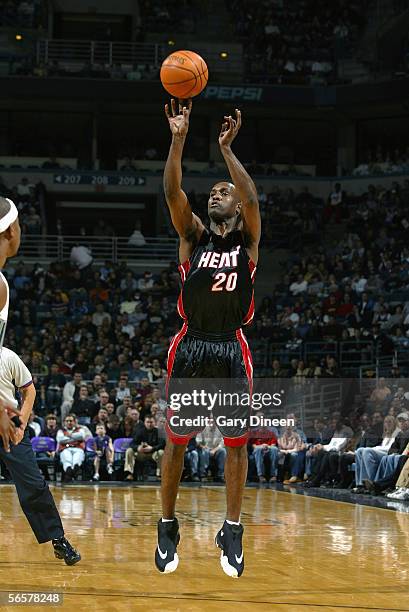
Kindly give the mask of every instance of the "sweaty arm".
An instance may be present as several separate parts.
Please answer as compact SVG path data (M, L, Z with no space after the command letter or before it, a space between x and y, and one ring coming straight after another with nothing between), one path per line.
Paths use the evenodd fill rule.
M241 126L241 112L236 109L236 121L230 116L225 118L219 137L219 141L220 149L228 169L237 194L241 204L241 214L243 225L243 233L246 240L248 253L256 264L258 257L258 246L261 234L261 220L257 192L254 182L234 153L231 148L231 144L236 136Z
M179 106L179 113L177 113L175 100L171 100L171 111L166 104L165 109L172 135L172 141L165 167L163 184L166 201L170 211L173 225L180 238L180 247L179 252L181 264L189 258L195 245L199 239L204 227L201 221L192 211L186 195L181 186L182 180L182 155L189 124L189 118L191 110L191 101L188 107Z

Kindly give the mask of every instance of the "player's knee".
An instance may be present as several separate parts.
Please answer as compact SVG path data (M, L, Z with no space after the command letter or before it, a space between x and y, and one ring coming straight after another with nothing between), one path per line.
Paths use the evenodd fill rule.
M165 454L169 457L174 457L182 455L184 456L185 451L189 440L182 439L181 436L175 439L171 439L169 436L166 443Z

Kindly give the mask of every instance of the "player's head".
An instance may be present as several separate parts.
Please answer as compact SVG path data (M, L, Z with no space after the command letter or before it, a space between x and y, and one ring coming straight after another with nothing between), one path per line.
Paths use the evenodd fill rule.
M208 203L208 215L211 220L216 223L221 223L233 218L239 218L241 207L241 203L237 195L235 186L229 182L220 182L215 184L210 193Z
M18 216L18 211L14 203L9 198L0 197L0 241L5 244L3 254L8 258L15 256L17 253L20 245L21 231Z

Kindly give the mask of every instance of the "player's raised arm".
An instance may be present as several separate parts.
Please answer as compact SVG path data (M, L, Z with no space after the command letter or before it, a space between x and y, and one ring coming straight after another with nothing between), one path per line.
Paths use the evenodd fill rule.
M182 158L183 150L189 126L189 121L192 105L191 101L188 102L188 106L183 106L179 102L178 113L176 109L176 101L172 98L170 108L168 104L165 105L165 112L168 119L172 135L172 140L164 172L164 190L165 196L170 212L173 224L182 241L192 244L199 238L204 226L198 217L194 215L186 195L181 186L182 182Z
M241 215L243 222L243 231L248 239L249 249L254 259L257 260L258 245L260 240L261 230L261 220L257 192L255 184L241 163L231 149L231 145L237 134L241 126L241 112L236 108L236 120L231 116L225 117L219 137L219 141L220 149L227 166L238 196L241 202Z

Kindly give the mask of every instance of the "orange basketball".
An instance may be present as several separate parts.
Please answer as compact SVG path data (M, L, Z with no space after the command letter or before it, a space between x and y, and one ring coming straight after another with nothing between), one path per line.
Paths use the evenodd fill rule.
M168 93L175 97L184 99L196 96L206 87L208 80L208 69L204 60L195 52L186 50L182 50L173 53L164 60L161 67L160 74L161 82Z

